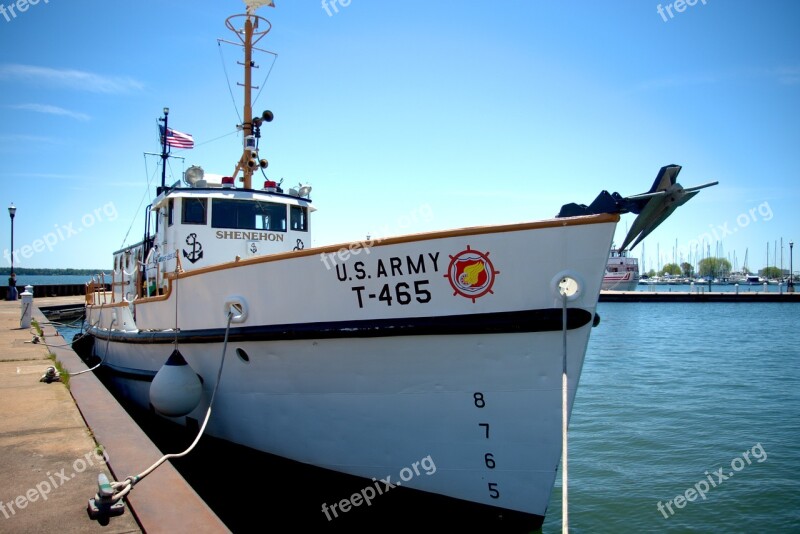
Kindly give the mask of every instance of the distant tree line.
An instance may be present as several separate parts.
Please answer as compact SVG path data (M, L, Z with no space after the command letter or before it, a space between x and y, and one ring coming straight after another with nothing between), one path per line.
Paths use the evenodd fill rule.
M724 258L709 257L701 260L699 263L698 269L700 276L707 277L728 276L731 271L731 262Z
M89 276L104 272L104 269L85 269L63 268L15 268L14 271L16 275L89 275ZM0 275L10 275L10 267L0 267Z
M697 274L702 277L708 277L729 276L731 272L731 263L725 258L708 257L703 259L699 262ZM676 276L693 277L695 274L693 266L687 262L684 262L679 265L675 263L666 263L661 270L657 272L653 269L645 273L650 277L669 275ZM788 270L783 270L774 266L769 266L759 271L758 275L771 279L781 279L788 275Z
M770 279L781 279L785 276L788 276L788 269L785 273L778 267L774 266L770 266L763 269L759 271L760 276Z

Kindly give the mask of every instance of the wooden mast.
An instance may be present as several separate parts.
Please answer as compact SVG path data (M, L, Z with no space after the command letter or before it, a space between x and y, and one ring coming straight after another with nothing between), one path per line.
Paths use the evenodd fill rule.
M243 118L241 126L244 145L242 156L236 165L233 175L234 181L241 170L244 189L252 189L252 176L256 169L266 167L267 163L264 159L259 160L254 134L256 130L252 114L252 89L257 88L252 85L252 69L255 65L252 56L254 45L270 31L271 25L268 20L253 13L258 5L268 5L274 7L274 3L268 0L246 2L248 6L246 14L230 16L226 21L226 27L237 35L244 49L244 59L242 63L244 70L244 82L241 84L244 88ZM244 30L239 30L233 26L233 19L244 18ZM271 120L271 113L269 118L258 119L258 125L265 120ZM259 29L259 22L263 22L267 29Z
M253 134L251 93L252 61L252 49L253 21L249 15L245 20L244 57L244 103L243 132L244 140ZM243 181L245 189L252 189L251 181L254 168L253 163L257 158L257 154L253 154L250 150L246 148L239 164L243 172Z

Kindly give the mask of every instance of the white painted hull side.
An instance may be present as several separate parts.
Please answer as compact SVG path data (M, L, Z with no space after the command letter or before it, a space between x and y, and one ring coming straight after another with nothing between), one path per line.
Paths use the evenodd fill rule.
M401 484L417 489L543 516L551 493L561 453L561 332L507 335L439 336L230 344L207 434L291 459L363 477L399 481L401 470L429 455L437 468L432 475L421 474ZM179 347L190 366L203 377L215 377L222 351L221 344L189 344ZM569 405L571 410L591 325L568 335ZM146 382L117 377L118 386L138 395L134 400L147 407ZM128 344L111 344L110 365L127 361ZM188 416L201 421L214 385L206 379L203 405ZM172 349L171 345L151 345L155 357L165 358ZM235 348L245 349L250 358L249 364L236 357ZM489 484L494 483L500 497L493 499ZM487 453L496 466L487 468ZM97 353L102 356L102 342Z
M202 401L188 417L203 420L220 362L226 320L224 303L233 299L245 303L246 319L232 326L222 377L207 432L214 436L291 459L358 476L402 482L402 486L544 517L561 456L562 299L556 286L565 273L579 281L580 291L568 304L568 404L571 413L616 221L580 225L427 236L412 240L389 240L336 261L339 269L326 267L317 252L180 276L167 299L135 304L135 322L128 306L90 306L87 310L97 354L131 399L148 408L147 380L130 380L131 373L155 374L171 353L177 307L179 350L193 370L204 378ZM420 472L404 480L413 464L430 455L435 473ZM476 279L474 270L461 270L460 263L492 271ZM108 331L112 310L116 310L115 330ZM479 287L470 293L470 275ZM392 303L379 297L386 288Z

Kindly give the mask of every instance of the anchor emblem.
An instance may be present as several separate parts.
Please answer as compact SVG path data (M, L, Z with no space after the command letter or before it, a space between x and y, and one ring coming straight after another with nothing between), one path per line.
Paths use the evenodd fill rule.
M203 252L201 243L197 239L196 233L192 233L187 236L186 240L186 244L192 246L191 253L188 253L184 248L183 253L184 257L190 261L191 263L195 263L203 257Z
M250 252L253 254L257 253L259 251L255 242L254 242L250 244Z
M301 239L297 239L296 242L296 246L292 249L296 251L299 250L303 250L304 248L304 244L302 240Z

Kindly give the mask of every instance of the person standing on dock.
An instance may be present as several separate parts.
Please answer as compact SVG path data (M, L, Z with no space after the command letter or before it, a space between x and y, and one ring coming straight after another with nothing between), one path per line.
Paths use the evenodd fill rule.
M12 301L17 300L18 294L16 283L16 274L12 272L8 280L8 293L7 300Z

